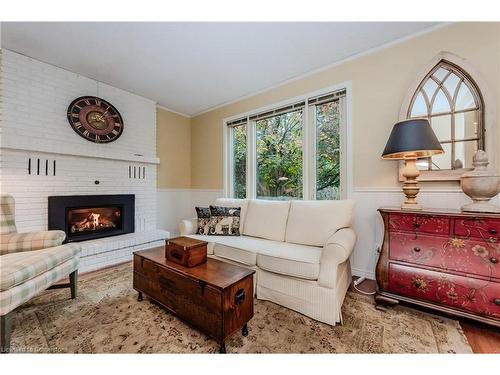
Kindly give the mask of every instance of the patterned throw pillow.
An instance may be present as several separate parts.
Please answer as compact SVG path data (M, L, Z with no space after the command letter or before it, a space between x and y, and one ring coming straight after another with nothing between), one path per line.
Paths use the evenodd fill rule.
M209 233L211 235L240 236L240 221L241 207L228 207L210 206L211 219Z
M211 221L211 216L210 209L205 207L195 207L197 214L198 222L198 226L196 234L207 235L209 234L210 223Z

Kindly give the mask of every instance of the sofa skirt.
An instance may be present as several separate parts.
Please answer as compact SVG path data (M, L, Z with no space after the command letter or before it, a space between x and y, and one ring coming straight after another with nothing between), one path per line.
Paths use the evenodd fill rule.
M316 281L312 281L289 277L258 269L257 274L258 281L257 286L257 298L263 300L267 300L278 304L303 314L317 320L334 326L342 321L341 307L352 278L349 260L338 266L337 284L335 289L326 288L319 285Z

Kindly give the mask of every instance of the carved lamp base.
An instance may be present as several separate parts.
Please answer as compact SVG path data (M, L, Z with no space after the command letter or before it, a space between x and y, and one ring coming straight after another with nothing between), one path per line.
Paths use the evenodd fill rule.
M417 177L419 176L420 172L416 166L416 162L417 158L412 155L405 157L405 166L402 171L402 175L406 178L403 184L403 191L406 197L406 201L402 204L401 208L405 210L422 210L422 206L418 202L416 198L420 189L418 185Z

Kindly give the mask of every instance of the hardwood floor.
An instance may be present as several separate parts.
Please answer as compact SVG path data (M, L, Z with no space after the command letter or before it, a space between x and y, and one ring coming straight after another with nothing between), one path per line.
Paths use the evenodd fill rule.
M465 334L474 353L500 353L500 329L482 324L477 322L461 320L460 323Z
M477 322L469 320L459 320L465 335L474 353L500 353L500 329ZM376 290L376 280L365 279L367 280L358 286L358 289L367 292L372 292ZM350 290L359 293L354 288L351 283Z

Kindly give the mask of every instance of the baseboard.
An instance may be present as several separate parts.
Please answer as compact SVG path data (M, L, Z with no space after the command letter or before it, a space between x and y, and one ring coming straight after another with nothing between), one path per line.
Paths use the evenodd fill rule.
M355 276L362 277L362 276L368 279L375 280L375 272L369 271L364 270L356 268L351 268L352 272L352 275Z

